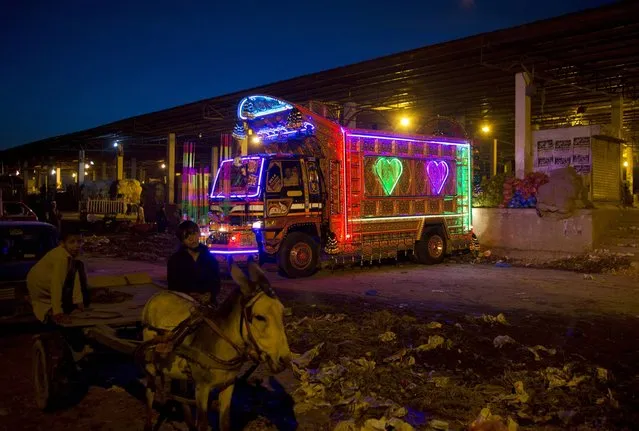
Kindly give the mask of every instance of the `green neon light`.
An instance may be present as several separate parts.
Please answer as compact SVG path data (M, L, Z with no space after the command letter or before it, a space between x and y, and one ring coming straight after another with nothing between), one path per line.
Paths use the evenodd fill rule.
M374 166L374 170L379 179L382 186L386 194L387 195L391 195L397 184L403 172L403 163L397 158L379 157Z

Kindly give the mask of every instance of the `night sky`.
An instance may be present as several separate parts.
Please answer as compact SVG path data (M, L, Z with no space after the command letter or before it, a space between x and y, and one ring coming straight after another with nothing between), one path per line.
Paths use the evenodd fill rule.
M52 136L84 129L120 119L289 78L423 46L614 2L610 0L327 0L320 1L140 0L0 0L0 149Z

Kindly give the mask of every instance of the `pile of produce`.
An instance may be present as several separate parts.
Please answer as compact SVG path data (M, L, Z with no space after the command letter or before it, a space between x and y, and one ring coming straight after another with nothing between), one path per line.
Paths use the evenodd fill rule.
M536 195L540 186L548 182L548 177L545 173L534 172L526 175L523 179L519 179L512 177L507 178L503 184L503 202L502 207L513 208L534 208L537 202Z
M140 203L140 197L142 192L142 188L140 182L134 179L123 179L118 181L117 186L117 195L120 196L121 195L125 203Z

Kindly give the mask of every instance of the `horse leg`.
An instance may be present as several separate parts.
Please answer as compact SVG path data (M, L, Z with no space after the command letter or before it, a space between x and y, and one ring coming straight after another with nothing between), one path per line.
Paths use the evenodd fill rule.
M209 431L208 411L209 401L209 397L211 389L211 386L204 384L197 384L196 382L195 389L196 415L196 426L198 431Z
M220 393L218 397L219 411L219 427L220 431L231 431L231 402L233 393L234 385L230 385L222 391Z
M149 373L147 374L146 393L146 414L145 431L153 431L153 413L154 391L154 379L156 378Z

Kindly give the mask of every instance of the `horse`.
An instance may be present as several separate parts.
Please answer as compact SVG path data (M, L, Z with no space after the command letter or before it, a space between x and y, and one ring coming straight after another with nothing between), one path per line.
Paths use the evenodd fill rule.
M147 375L146 390L146 417L145 431L150 431L153 426L153 403L158 389L156 383L159 378L166 392L165 379L187 382L192 381L195 387L195 404L196 408L195 429L202 431L209 429L208 421L209 395L213 389L219 389L219 426L221 431L230 431L230 406L235 381L243 365L249 360L254 362L252 370L260 363L266 364L275 375L289 366L292 358L283 321L283 307L262 270L255 262L249 261L248 276L235 264L231 264L231 276L238 286L209 318L192 298L184 294L168 291L157 293L147 301L142 313L143 341L135 356L141 361ZM185 405L185 414L188 410L187 422L193 428L190 412Z

